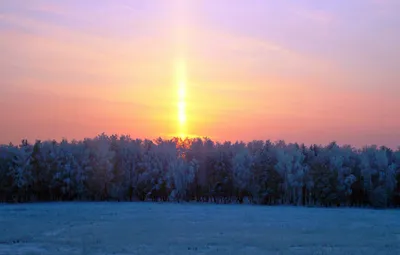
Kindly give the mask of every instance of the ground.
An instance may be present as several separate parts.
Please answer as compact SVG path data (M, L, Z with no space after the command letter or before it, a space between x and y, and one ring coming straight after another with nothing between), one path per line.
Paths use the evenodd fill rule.
M109 254L169 254L173 255L186 254L280 254L363 254L400 254L400 210L338 209L293 207L276 206L276 207L240 205L130 203L41 203L35 204L0 205L0 254L54 255L59 254L71 255L78 254L98 255Z

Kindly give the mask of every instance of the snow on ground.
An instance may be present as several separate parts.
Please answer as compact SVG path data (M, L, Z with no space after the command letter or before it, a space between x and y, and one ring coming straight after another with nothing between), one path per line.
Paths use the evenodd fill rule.
M23 254L32 255L41 254L45 255L62 254L70 255L79 254L101 255L106 254L169 254L173 255L186 254L302 254L308 255L315 254L388 254L393 255L400 254L400 210L334 209L291 207L278 206L274 207L242 205L178 204L134 203L45 203L38 204L0 205L0 254Z

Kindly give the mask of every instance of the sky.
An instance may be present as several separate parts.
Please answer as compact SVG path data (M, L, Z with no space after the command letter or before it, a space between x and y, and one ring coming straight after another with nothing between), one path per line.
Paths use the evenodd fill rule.
M112 0L84 1L16 0L0 2L0 143L17 143L24 139L81 139L95 136L103 132L110 134L129 134L135 138L149 138L179 136L206 136L218 141L231 140L281 140L310 144L326 144L333 141L358 147L371 144L383 145L394 148L400 145L400 50L400 0L367 0L335 1L305 0L295 1L251 0L247 1L231 0Z

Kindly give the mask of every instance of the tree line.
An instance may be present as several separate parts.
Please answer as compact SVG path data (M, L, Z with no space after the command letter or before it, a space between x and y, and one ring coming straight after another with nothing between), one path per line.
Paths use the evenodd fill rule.
M332 206L348 206L385 208L400 206L400 148L395 151L386 147L368 146L358 150L348 145L340 146L333 142L326 146L317 145L307 146L295 143L288 144L283 141L226 142L220 143L207 138L142 140L124 136L102 134L92 139L85 139L81 141L37 141L32 144L25 140L18 145L1 145L0 150L0 202L70 201L99 201L103 200L118 201L191 201L221 203L245 203L273 205Z

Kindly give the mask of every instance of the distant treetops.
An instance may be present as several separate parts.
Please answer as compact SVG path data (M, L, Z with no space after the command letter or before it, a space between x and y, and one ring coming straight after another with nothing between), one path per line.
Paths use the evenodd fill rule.
M102 134L95 138L69 142L65 140L60 142L50 141L29 143L25 140L18 146L6 145L0 146L0 201L5 202L92 200L144 201L191 201L221 203L245 203L275 205L279 204L313 206L369 206L382 208L400 206L400 149L394 151L388 148L373 146L356 149L349 146L339 146L334 142L326 146L290 144L280 141L273 143L269 141L238 142L234 143L229 142L219 143L206 138L181 139L177 138L169 140L158 139L153 141L133 139L128 136L109 136Z

